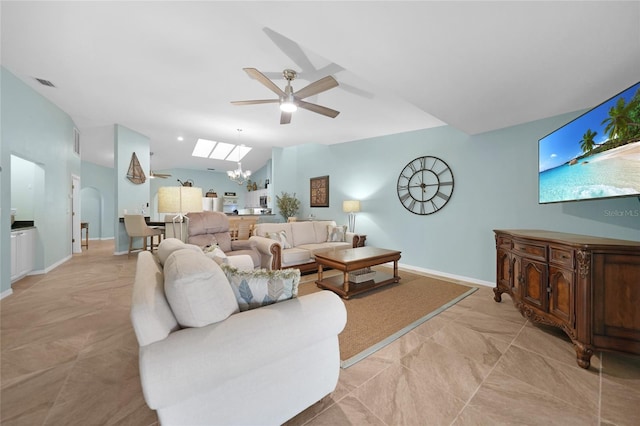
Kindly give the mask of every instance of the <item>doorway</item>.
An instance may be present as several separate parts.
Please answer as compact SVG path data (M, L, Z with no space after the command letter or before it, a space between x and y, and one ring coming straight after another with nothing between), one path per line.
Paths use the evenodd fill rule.
M71 215L72 221L71 225L72 233L71 239L72 245L72 253L82 253L81 242L81 232L80 223L81 219L80 210L80 176L72 175L72 191L71 209L72 213Z

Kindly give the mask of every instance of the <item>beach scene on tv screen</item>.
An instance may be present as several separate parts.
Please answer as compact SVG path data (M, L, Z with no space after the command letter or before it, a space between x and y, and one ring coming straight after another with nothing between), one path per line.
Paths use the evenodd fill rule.
M539 142L539 202L544 203L640 195L640 83L617 95L543 138Z

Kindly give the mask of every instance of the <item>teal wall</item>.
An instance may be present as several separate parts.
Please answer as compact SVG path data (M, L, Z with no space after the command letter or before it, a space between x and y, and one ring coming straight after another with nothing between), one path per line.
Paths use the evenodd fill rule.
M150 204L150 181L149 177L150 157L149 138L121 125L115 124L114 129L115 189L116 197L113 211L115 219L115 249L116 253L128 252L129 239L124 226L119 220L125 213L134 214L139 214L148 209ZM147 178L145 182L140 184L133 183L126 177L134 152Z
M536 228L640 241L640 204L637 197L544 205L537 204L537 140L580 114L576 112L481 134L470 136L447 126L333 145L310 144L286 148L273 148L271 161L263 169L253 172L256 178L270 175L272 196L283 192L295 193L302 201L301 218L310 215L347 224L347 214L341 211L344 199L361 199L362 211L357 214L356 231L367 235L368 245L397 249L403 252L401 264L418 269L442 273L490 284L495 280L495 247L492 229ZM68 115L39 95L4 69L0 73L2 94L0 199L1 203L0 248L2 291L9 290L9 220L11 199L10 156L14 154L37 164L45 176L43 188L34 188L43 202L34 214L39 233L37 269L51 268L71 256L69 204L71 175L80 174L82 189L90 190L88 198L103 200L105 211L99 234L101 238L116 237L116 252L126 252L127 240L124 228L118 221L124 209L137 212L147 202L151 203L159 186L178 184L176 179L191 180L205 191L213 188L219 193L235 191L244 198L245 188L230 182L223 173L177 169L165 171L173 174L171 178L147 180L144 185L134 185L125 177L134 150L147 174L149 169L149 139L122 126L114 126L115 168L111 169L81 162L73 152L73 123ZM400 205L396 192L397 175L410 160L423 155L437 156L447 162L455 175L455 188L451 200L441 211L429 216L412 215ZM309 208L309 178L330 175L330 206L326 208ZM94 206L87 210L87 221L98 215Z
M29 221L34 219L36 202L35 189L41 182L36 178L39 174L38 166L34 163L23 159L12 154L11 159L11 208L16 208L16 215L15 219L21 221Z
M34 219L37 228L35 270L46 271L56 266L71 256L71 184L73 175L80 176L80 157L73 152L73 134L74 124L69 115L36 92L4 68L0 68L0 140L0 165L2 169L0 181L0 295L10 290L10 219L11 197L11 154L39 165L37 180L42 182L41 186L32 188L37 202L34 208Z
M492 284L495 279L495 244L492 229L534 228L640 241L640 204L637 198L628 198L541 205L537 201L537 140L580 114L573 113L473 136L468 136L448 126L328 146L311 144L284 149L273 157L277 177L297 177L287 183L286 190L297 193L302 202L301 218L312 214L318 218L334 219L339 223L347 224L347 214L342 211L342 200L360 198L362 211L356 215L356 232L367 234L367 245L402 250L401 264L423 270L437 272ZM441 211L426 216L414 215L403 208L398 200L396 186L399 173L414 158L426 155L438 157L448 163L454 173L455 185L452 197ZM330 208L309 208L309 177L330 175ZM274 180L280 193L280 178ZM611 212L628 212L620 216Z
M81 212L81 221L89 223L90 239L110 239L115 238L115 230L120 228L119 216L115 215L114 207L116 200L116 188L114 184L116 177L114 168L103 167L83 160L81 167L82 174L81 185L82 189L81 194L82 205ZM241 186L229 180L225 172L192 170L188 169L168 169L155 172L171 174L171 177L149 179L144 183L148 185L149 209L145 208L145 213L154 220L161 220L161 216L156 216L158 188L164 186L179 186L178 178L184 182L188 180L193 181L195 186L202 188L203 195L211 188L221 197L226 191L233 191L238 194L240 205L243 205L246 194L246 185ZM141 196L136 189L140 186L126 183L119 188L127 195L121 198L129 198L127 210L132 213L139 213L141 208ZM255 175L263 181L270 175L270 160L267 165L256 171ZM136 150L136 154L141 162L140 154ZM148 194L144 193L142 198Z
M116 195L114 185L115 173L113 168L106 167L83 161L81 165L81 221L89 223L90 239L113 239L115 235L114 232L114 226L116 222L116 218L113 207L115 204Z

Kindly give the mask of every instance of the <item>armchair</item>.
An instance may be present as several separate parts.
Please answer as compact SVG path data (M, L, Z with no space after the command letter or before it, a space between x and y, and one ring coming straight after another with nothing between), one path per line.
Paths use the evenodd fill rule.
M224 213L212 211L206 211L197 213L189 213L186 215L189 219L188 224L188 233L187 242L201 247L217 244L222 251L228 256L243 255L249 255L253 261L254 268L260 268L262 262L260 252L257 250L255 241L249 240L232 240L229 224L229 220Z

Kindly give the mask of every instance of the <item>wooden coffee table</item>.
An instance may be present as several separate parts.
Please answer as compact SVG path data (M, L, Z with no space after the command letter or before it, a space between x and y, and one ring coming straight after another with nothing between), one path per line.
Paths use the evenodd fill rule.
M332 249L315 253L315 258L318 265L318 278L316 282L317 286L321 288L331 290L346 299L356 294L389 284L399 282L400 278L398 274L398 261L401 257L402 252L372 247L359 247L346 249ZM393 261L393 275L377 271L373 279L359 283L349 282L349 273L373 266L382 264ZM323 278L323 267L329 267L343 272L343 276L337 276L329 278Z

